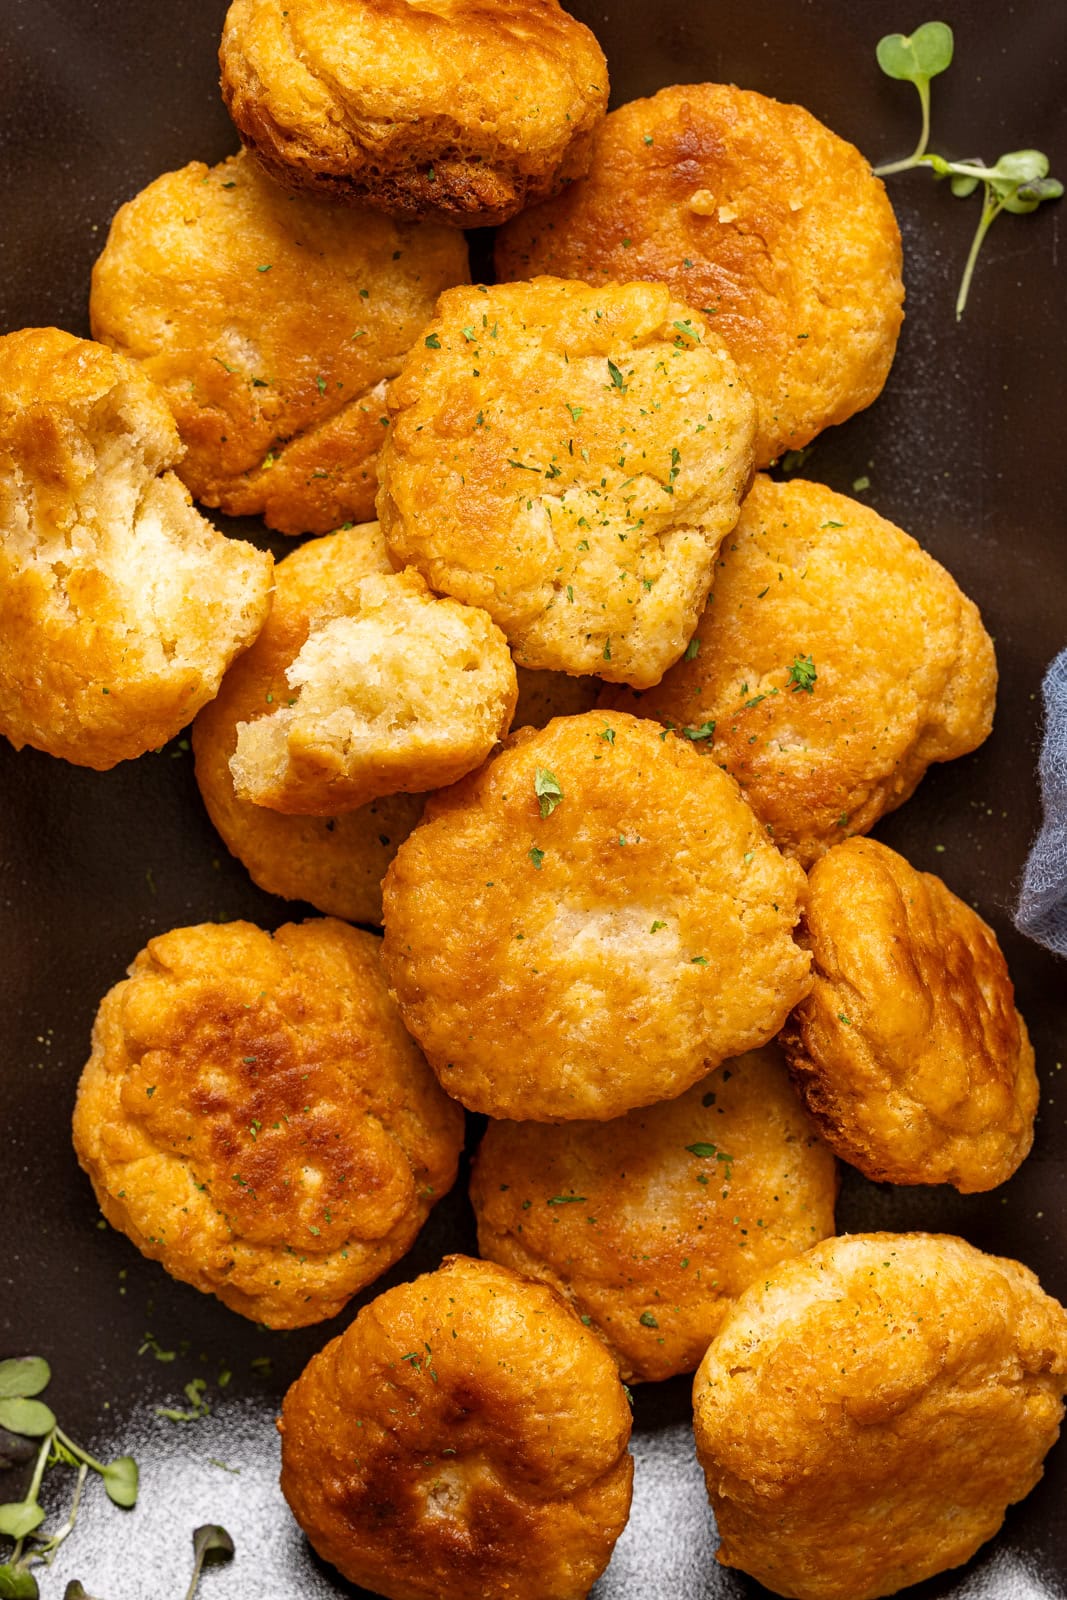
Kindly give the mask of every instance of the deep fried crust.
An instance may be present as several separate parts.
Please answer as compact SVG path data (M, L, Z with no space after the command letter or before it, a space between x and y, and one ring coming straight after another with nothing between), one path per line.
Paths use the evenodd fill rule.
M1034 1274L1018 1263L985 1255L958 1238L880 1233L830 1240L783 1266L744 1294L708 1351L694 1381L695 1437L721 1539L718 1558L792 1600L874 1600L967 1561L1000 1527L1007 1506L1024 1497L1041 1477L1043 1458L1058 1436L1067 1379L1067 1311L1042 1291Z
M466 227L494 225L587 171L594 132L607 107L607 64L593 34L551 0L508 0L506 7L481 0L439 0L432 7L403 0L248 0L233 0L226 18L220 50L223 96L242 139L272 176L290 187L375 206L399 216L429 218Z
M809 481L778 483L759 475L742 507L740 521L720 552L711 595L686 654L655 688L641 697L618 690L603 702L699 733L698 746L731 773L781 849L807 864L848 835L865 833L912 794L930 763L957 758L979 746L992 727L997 675L993 646L976 607L959 589L951 576L910 537L862 504ZM810 657L816 675L806 688L802 668Z
M255 644L227 671L217 697L198 714L192 735L197 781L208 813L226 845L264 890L289 899L306 901L324 913L355 922L381 924L381 880L395 851L422 815L423 797L417 794L397 794L334 817L288 816L237 797L229 764L237 743L237 725L268 714L291 695L285 673L307 640L311 619L350 585L368 573L392 570L377 524L368 524L301 545L275 567L276 591L270 617Z
M935 875L918 872L901 856L876 841L856 839L833 848L812 870L801 941L814 955L814 989L794 1012L780 1037L796 1084L825 1137L838 1154L873 1179L902 1184L950 1183L964 1193L990 1189L1009 1178L1030 1151L1038 1094L1033 1048L1014 1002L1014 989L994 931Z
M285 1398L282 1421L282 1492L317 1552L352 1582L394 1600L581 1600L603 1570L629 1515L633 1461L626 1448L632 1421L622 1385L604 1348L552 1291L485 1262L452 1255L437 1271L389 1290L363 1309L349 1329L312 1360Z
M224 538L192 508L187 492L169 469L181 456L181 445L163 396L132 362L101 346L54 329L24 329L0 339L0 730L18 749L27 744L101 771L157 747L177 733L215 692L228 663L257 635L269 611L273 560L244 542Z
M757 464L763 466L873 402L886 382L902 320L901 245L896 220L882 184L859 151L818 122L808 111L727 84L675 85L618 108L600 125L589 175L557 199L517 217L497 240L496 263L499 278L524 278L546 273L598 283L646 278L668 284L672 293L711 317L760 405Z
M606 1341L626 1381L656 1381L695 1369L735 1298L752 1282L833 1232L837 1164L796 1101L778 1051L770 1047L731 1060L680 1097L608 1122L549 1125L491 1122L477 1154L471 1185L481 1254L556 1288Z
M329 1317L408 1250L433 1204L453 1183L463 1135L463 1114L442 1094L395 1012L381 974L377 939L337 921L323 920L283 926L273 936L247 923L181 928L153 939L101 1004L74 1114L74 1145L106 1218L173 1276L221 1299L229 1308L274 1328L299 1327Z
M657 284L608 285L599 289L548 278L529 283L447 291L388 394L392 424L380 460L378 512L395 564L416 566L434 589L486 609L506 634L519 664L649 687L680 656L703 608L719 544L735 523L751 478L754 406L729 356L703 319Z
M771 846L731 779L675 736L622 713L589 713L518 732L481 770L429 801L423 822L402 845L384 881L384 962L405 1019L450 1094L490 1116L536 1121L615 1118L633 1107L678 1095L724 1059L767 1042L809 987L809 958L791 938L805 884L801 870ZM564 797L553 809L546 780L553 780Z
M462 235L450 229L393 222L374 212L335 207L279 189L244 152L212 168L198 161L162 176L119 210L93 274L90 308L94 337L136 359L165 394L187 449L178 472L197 500L235 515L262 514L269 526L289 534L320 533L373 517L377 453L385 433L384 382L395 376L442 289L468 280L467 248Z

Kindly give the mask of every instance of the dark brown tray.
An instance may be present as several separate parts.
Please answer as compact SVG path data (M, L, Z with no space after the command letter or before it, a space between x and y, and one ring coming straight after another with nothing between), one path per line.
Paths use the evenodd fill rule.
M221 1520L238 1542L235 1563L205 1577L202 1594L224 1600L307 1600L352 1593L310 1555L277 1490L274 1416L288 1381L349 1318L295 1335L269 1335L167 1276L103 1223L70 1148L69 1116L97 1002L152 933L180 924L246 916L272 927L304 912L259 893L217 840L200 804L185 741L100 776L0 742L0 1166L2 1209L0 1355L37 1350L54 1364L51 1398L68 1430L98 1452L132 1450L142 1462L142 1495L134 1513L119 1513L91 1483L79 1527L41 1588L53 1600L73 1575L104 1600L178 1600L188 1583L192 1526ZM856 476L870 477L869 502L921 539L979 602L998 646L1002 680L995 734L976 756L933 771L911 803L877 832L975 904L1001 935L1036 1044L1044 1096L1033 1153L1013 1182L987 1196L875 1186L847 1173L839 1213L841 1230L939 1228L1029 1263L1050 1291L1067 1300L1065 1016L1066 966L1014 934L1008 914L1039 810L1034 774L1041 670L1067 639L1067 453L1062 444L1067 346L1057 242L1067 209L998 221L982 258L966 320L956 326L952 301L976 213L919 172L890 180L906 247L907 321L888 390L874 408L821 440L804 471L847 492ZM157 175L196 157L216 161L237 145L218 96L215 52L226 0L2 0L0 29L0 330L51 322L84 335L89 271L116 206ZM914 91L879 74L872 54L879 35L923 21L889 0L575 0L571 8L595 29L610 59L615 104L672 82L727 79L806 106L877 161L909 151L918 125ZM937 11L957 29L957 62L934 87L937 145L958 156L1038 144L1067 175L1067 8L1044 0L944 0ZM683 1600L764 1594L755 1583L720 1571L689 1430L688 1379L637 1391L635 1511L596 1600ZM1060 1594L1067 1571L1067 1447L1058 1448L1040 1485L969 1568L909 1592L970 1600L1028 1600ZM475 1247L462 1177L406 1260L368 1293L433 1266L448 1249ZM179 1425L155 1417L198 1374L210 1379L211 1418ZM137 1352L147 1330L179 1355L166 1365Z

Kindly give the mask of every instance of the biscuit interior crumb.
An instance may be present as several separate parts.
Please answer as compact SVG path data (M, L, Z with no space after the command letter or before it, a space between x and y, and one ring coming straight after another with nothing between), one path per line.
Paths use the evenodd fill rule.
M355 770L388 762L400 789L412 791L422 783L394 771L397 761L461 763L455 777L477 765L507 728L516 695L515 674L503 639L483 612L435 597L416 573L367 575L351 587L353 614L315 618L306 642L285 674L294 698L271 715L238 725L237 746L230 765L238 792L254 800L283 788L289 779L291 760L303 749L325 750L338 768Z

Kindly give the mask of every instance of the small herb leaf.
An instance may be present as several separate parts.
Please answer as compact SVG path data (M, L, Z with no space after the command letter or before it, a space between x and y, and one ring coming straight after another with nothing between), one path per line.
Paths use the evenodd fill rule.
M563 792L556 776L547 769L537 768L535 773L534 790L539 803L540 814L542 818L548 818L563 799Z
M18 1541L24 1538L44 1522L45 1513L42 1507L35 1502L25 1501L0 1505L0 1534Z
M30 1356L0 1361L0 1398L27 1398L39 1394L50 1383L51 1373L48 1363L42 1357Z
M136 1461L128 1456L122 1456L109 1464L103 1469L102 1477L106 1493L113 1503L123 1508L132 1508L136 1503L139 1484L139 1470Z
M927 81L945 71L952 62L954 46L953 30L946 23L934 21L922 25L911 35L893 34L883 37L875 48L878 64L886 75L893 78L914 83L921 79Z
M699 1142L688 1146L687 1145L686 1150L699 1158L712 1158L716 1156L717 1152L717 1146L710 1143Z
M38 1600L39 1590L35 1577L29 1571L5 1563L0 1568L0 1600Z
M56 1419L50 1408L42 1402L32 1399L8 1398L0 1400L0 1426L14 1433L35 1438L41 1438L50 1433L56 1426Z
M193 1600L204 1565L231 1559L235 1551L233 1539L221 1525L202 1525L193 1531L194 1568L192 1579L184 1600Z

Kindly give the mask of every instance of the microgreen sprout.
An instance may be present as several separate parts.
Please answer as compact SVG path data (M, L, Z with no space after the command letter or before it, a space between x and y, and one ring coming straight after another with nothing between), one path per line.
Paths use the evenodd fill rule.
M883 37L876 47L877 61L883 72L892 78L913 83L919 95L922 111L922 123L919 141L912 156L874 169L878 176L885 176L910 169L919 163L926 152L930 133L930 80L948 68L953 58L954 42L952 29L944 22L930 22L923 25L910 35L894 34Z
M909 36L898 34L882 37L876 49L878 64L887 76L915 84L922 107L922 129L916 149L909 157L873 169L881 178L922 166L931 169L938 179L948 177L953 196L966 200L981 186L983 199L982 212L970 247L956 301L956 321L960 320L966 306L979 252L991 225L1003 210L1019 215L1035 211L1042 202L1062 197L1063 183L1049 176L1049 160L1043 152L1031 149L1007 152L991 168L978 159L948 160L928 149L930 133L930 80L948 67L953 57L953 30L945 23L933 22L925 24Z
M30 1565L41 1562L50 1565L58 1548L74 1529L86 1476L90 1470L100 1474L107 1496L118 1506L128 1508L135 1504L138 1491L138 1466L129 1455L108 1463L99 1461L65 1434L49 1407L34 1397L48 1385L51 1375L48 1363L38 1356L0 1361L0 1426L11 1436L41 1440L28 1489L23 1500L0 1505L0 1535L13 1539L15 1547L7 1562L0 1566L0 1600L36 1600L39 1590ZM77 1472L75 1490L66 1522L52 1535L37 1533L46 1516L38 1498L46 1469L57 1464L72 1466ZM6 1447L4 1460L12 1461L17 1452Z
M234 1540L221 1525L202 1525L193 1531L194 1571L184 1600L193 1600L203 1568L206 1564L230 1560L235 1552Z

